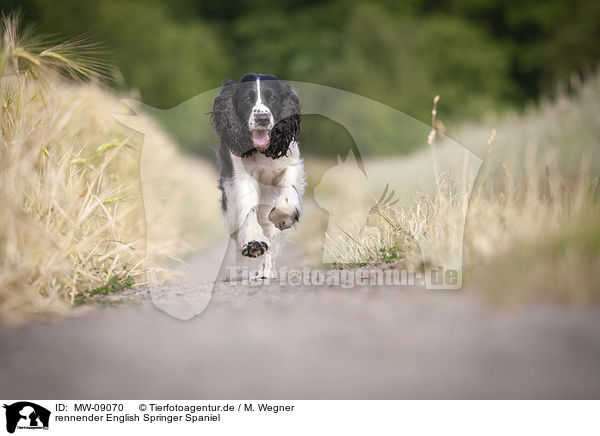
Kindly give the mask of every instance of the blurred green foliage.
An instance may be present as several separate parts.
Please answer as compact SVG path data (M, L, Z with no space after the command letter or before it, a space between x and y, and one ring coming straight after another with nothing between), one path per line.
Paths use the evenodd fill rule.
M558 81L565 81L573 73L595 72L600 56L600 2L593 0L441 0L378 1L366 3L343 0L313 1L285 0L221 1L169 0L0 0L4 12L21 7L26 22L35 23L39 32L70 36L88 32L104 42L123 77L115 86L139 89L143 102L161 108L172 107L202 92L220 86L226 77L235 79L250 71L275 74L282 79L317 83L344 89L382 102L426 122L430 119L431 101L436 94L441 95L440 118L451 123L522 105L550 92ZM338 148L335 143L348 140L339 124L308 117L303 135L324 139L311 150L322 152ZM180 140L185 148L193 151L197 147L192 138L184 135Z

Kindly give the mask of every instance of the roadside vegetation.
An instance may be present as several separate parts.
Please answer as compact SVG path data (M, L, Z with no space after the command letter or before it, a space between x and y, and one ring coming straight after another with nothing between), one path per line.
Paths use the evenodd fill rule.
M185 177L192 183L213 183L214 175L185 165L179 166L181 159L173 142L148 120L140 121L145 127L145 138L116 121L113 114L127 114L128 110L104 84L110 79L110 71L102 61L102 53L97 45L81 38L57 44L48 43L21 28L18 16L4 16L0 26L0 203L0 317L18 319L24 314L63 311L79 297L144 283L148 269L156 270L160 258L181 256L188 246L180 235L191 208L202 209L190 196L183 201L185 183L178 187L179 191L161 200L167 209L162 213L156 212L152 223L153 241L147 246L145 213L139 169L142 140L153 151L148 154L150 172L147 177L159 174L167 188L173 181ZM213 218L200 214L195 219L203 224Z
M383 195L371 209L366 226L356 228L336 240L331 249L340 267L393 262L404 268L421 269L426 261L434 265L444 259L424 259L417 238L438 248L437 253L445 253L444 248L453 243L461 222L459 218L466 213L464 240L464 286L485 290L490 297L505 301L536 298L578 302L600 301L600 193L599 188L600 160L598 139L600 135L600 75L594 75L582 83L577 81L570 83L573 94L559 93L556 98L543 101L520 116L509 116L485 123L464 126L452 136L486 158L469 196L470 187L459 187L460 174L442 173L437 180L435 195L428 196L416 191L408 207L386 203ZM443 137L432 143L432 149L407 157L367 162L366 166L378 173L401 175L408 166L423 168L432 164L431 151L436 153L438 166L444 167L446 143ZM406 171L407 182L413 173ZM377 231L364 231L370 227Z

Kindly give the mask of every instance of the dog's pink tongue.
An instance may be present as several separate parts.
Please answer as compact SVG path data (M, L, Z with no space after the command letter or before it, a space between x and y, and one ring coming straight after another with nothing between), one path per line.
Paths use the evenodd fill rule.
M270 138L268 133L267 130L255 130L253 131L252 132L252 136L253 142L255 147L262 150L267 148L269 146Z

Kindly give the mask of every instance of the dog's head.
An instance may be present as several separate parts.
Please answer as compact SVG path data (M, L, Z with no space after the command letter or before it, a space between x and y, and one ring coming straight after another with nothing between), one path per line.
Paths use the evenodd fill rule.
M290 143L296 139L300 129L300 103L297 95L289 85L281 83L275 76L260 74L250 73L243 76L239 82L228 81L215 99L211 114L213 125L223 144L234 154L241 157L246 157L257 151L275 159L283 156L287 153Z

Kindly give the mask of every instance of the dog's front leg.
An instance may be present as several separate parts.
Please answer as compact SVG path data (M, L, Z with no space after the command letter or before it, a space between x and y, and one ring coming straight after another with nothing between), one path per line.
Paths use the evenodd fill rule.
M227 210L226 214L228 230L237 243L238 251L241 255L253 258L262 256L268 249L268 242L263 230L258 222L257 215L259 203L259 188L257 182L251 177L245 177L241 176L234 179L225 184Z
M281 193L277 199L275 205L269 214L269 219L278 229L283 231L292 227L299 219L301 211L299 196L296 190L291 187L286 187L282 189Z
M299 162L287 168L278 183L279 193L276 199L275 204L269 214L269 220L281 231L291 228L294 224L298 222L301 212L301 202L304 189L304 174L302 162Z

